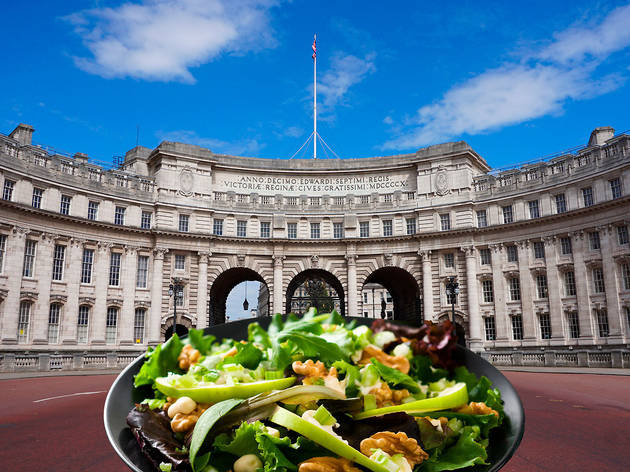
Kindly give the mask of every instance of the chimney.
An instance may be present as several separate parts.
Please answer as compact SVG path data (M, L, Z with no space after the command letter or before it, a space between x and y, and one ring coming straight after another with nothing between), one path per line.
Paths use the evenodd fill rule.
M614 135L615 130L611 127L598 127L593 130L590 136L588 144L589 147L594 146L600 146L604 144L607 140L611 139Z
M35 129L31 125L25 124L20 124L10 133L9 137L14 139L23 145L32 145L32 136Z

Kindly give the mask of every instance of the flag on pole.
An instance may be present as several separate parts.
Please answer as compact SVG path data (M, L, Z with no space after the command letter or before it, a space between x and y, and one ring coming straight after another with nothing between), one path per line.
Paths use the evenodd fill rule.
M316 58L316 38L315 38L312 45L313 54L312 55L313 60L317 59Z

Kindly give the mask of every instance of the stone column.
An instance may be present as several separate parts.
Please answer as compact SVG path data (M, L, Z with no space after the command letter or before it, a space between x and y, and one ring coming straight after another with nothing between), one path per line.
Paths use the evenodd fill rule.
M284 313L283 304L283 261L285 258L285 256L279 255L273 255L274 268L273 301L273 313Z
M122 284L122 295L123 299L120 317L118 321L119 345L134 345L133 334L136 278L137 266L137 247L130 246L126 246L123 265Z
M552 333L551 345L564 345L563 321L563 314L561 298L561 292L560 275L558 269L557 262L556 237L547 237L543 239L545 250L545 255L546 271L548 287L548 300L550 320Z
M149 323L149 334L148 338L149 344L154 345L161 343L161 329L162 307L163 283L163 268L164 256L168 250L160 247L156 247L153 252L153 268L151 292L151 303Z
M468 313L470 338L469 346L471 350L479 351L482 347L482 339L481 335L482 329L482 322L479 309L477 274L477 250L472 246L461 249L465 252L466 262L466 281L468 301Z
M197 291L197 329L204 329L208 324L207 306L208 284L208 262L210 253L206 251L199 251L199 258L198 284Z
M589 298L589 294L587 270L584 260L585 244L583 231L579 231L570 234L572 245L574 275L576 286L576 292L577 306L580 334L580 339L587 338L592 342L593 334L591 320L591 310Z
M6 259L4 263L5 271L12 267L15 272L14 276L8 277L7 284L7 295L4 304L4 315L2 320L2 344L17 344L17 339L18 317L19 311L25 241L26 237L30 231L25 228L14 226L11 231L7 239L7 243L5 255Z
M500 244L490 245L491 252L492 274L494 298L495 317L495 321L497 333L497 344L503 344L508 345L510 337L508 334L509 326L509 318L507 312L506 298L507 294L507 290L505 284L505 278L503 272L503 246Z
M536 335L536 329L533 298L534 300L534 289L532 277L530 270L530 245L528 240L517 242L518 250L518 255L519 275L521 294L521 304L523 331L523 344L532 346L537 344Z
M358 311L357 277L356 268L356 255L352 254L346 254L347 268L347 294L348 304L346 314L348 316L359 316Z
M431 253L430 249L425 251L418 251L422 261L423 294L423 303L424 317L425 321L432 321L437 322L437 317L434 311L432 279L431 257Z
M69 241L67 250L69 253L66 258L65 275L67 300L64 312L64 320L67 321L62 327L63 331L63 342L67 343L72 342L76 343L76 334L71 338L72 333L69 329L72 322L76 330L79 300L79 291L81 282L82 260L85 240L74 238ZM96 319L89 320L91 333L102 333L104 337L105 325L105 319L103 315L102 324L92 324L97 323ZM98 280L99 274L93 270L92 277Z
M111 244L102 242L98 244L96 251L95 272L96 275L94 304L91 310L89 322L89 333L92 335L88 338L91 345L105 345L105 323L107 307L107 292L109 284L109 267L111 256Z
M32 341L33 344L48 344L48 322L50 306L50 296L51 288L54 240L48 233L42 233L37 243L36 258L34 270L34 274L37 280L37 288L38 294L32 315L31 325L33 334ZM64 307L60 313L66 310L69 307ZM59 335L58 343L62 337ZM58 319L61 325L62 319Z
M619 295L619 287L616 275L617 274L616 265L613 256L614 239L615 235L614 227L609 225L598 228L601 238L601 248L606 300L609 328L608 344L619 344L623 343L623 338L621 330L621 315Z

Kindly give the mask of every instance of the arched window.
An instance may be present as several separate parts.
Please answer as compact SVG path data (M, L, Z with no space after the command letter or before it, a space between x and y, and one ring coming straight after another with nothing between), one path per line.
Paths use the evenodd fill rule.
M106 344L115 344L117 336L117 321L119 308L115 307L108 307L107 311L106 326L106 331L105 336Z
M61 305L58 303L51 303L49 309L48 332L48 344L57 344L59 341L59 329L60 321Z
M20 304L20 308L18 322L18 343L28 343L29 336L30 316L32 302L28 301L22 301Z
M142 344L144 341L145 326L146 308L136 308L135 312L134 323L134 342L137 344Z
M89 324L89 317L90 307L87 305L81 305L79 308L77 326L77 344L85 344L88 342Z

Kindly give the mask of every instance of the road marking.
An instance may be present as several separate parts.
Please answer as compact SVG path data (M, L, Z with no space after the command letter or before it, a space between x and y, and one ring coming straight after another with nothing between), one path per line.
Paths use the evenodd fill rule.
M90 395L104 393L108 391L95 391L93 392L81 392L64 395L57 396L45 398L32 401L35 403L51 400L69 397L83 395Z

